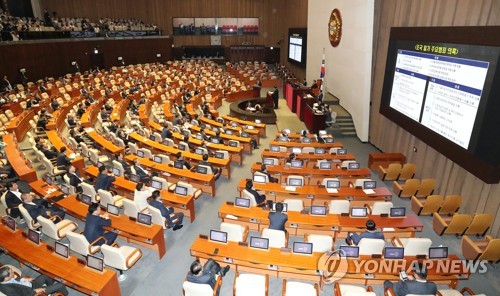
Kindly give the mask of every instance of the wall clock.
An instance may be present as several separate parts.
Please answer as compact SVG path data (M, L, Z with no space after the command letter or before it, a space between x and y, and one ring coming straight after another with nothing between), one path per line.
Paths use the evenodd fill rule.
M211 45L221 45L221 36L213 35L211 37Z
M331 14L330 17L328 25L328 33L330 42L333 47L337 47L339 44L341 40L342 30L342 20L340 12L338 9L334 9Z

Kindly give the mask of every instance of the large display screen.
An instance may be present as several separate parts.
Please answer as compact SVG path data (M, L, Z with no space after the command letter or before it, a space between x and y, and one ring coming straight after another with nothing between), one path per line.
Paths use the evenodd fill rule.
M307 29L303 28L290 28L288 38L288 62L304 68L306 67L307 47Z
M300 62L302 61L302 44L303 38L300 36L290 36L289 39L289 59L291 59L295 61Z
M474 29L461 27L442 28L393 28L390 38L380 112L486 182L497 182L500 178L500 134L498 130L500 123L497 115L500 110L499 100L494 98L500 94L500 79L497 68L500 54L500 40L493 41L499 35L490 35L492 40L473 38L478 34L485 34L485 31L472 33Z

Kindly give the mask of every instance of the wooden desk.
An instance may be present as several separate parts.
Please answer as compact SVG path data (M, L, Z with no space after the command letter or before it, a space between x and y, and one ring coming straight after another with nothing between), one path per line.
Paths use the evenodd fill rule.
M373 205L374 202L379 201L388 201L392 200L392 193L385 187L380 187L375 189L375 193L368 195L361 189L346 187L342 187L338 189L338 193L331 194L326 191L326 188L321 188L318 186L309 186L297 187L295 191L288 191L281 184L275 183L268 183L264 184L258 183L254 183L255 190L263 191L269 200L280 202L286 199L300 199L304 201L304 206L308 207L312 205L322 205L326 202L337 199L349 200L352 206L363 206L366 204ZM238 191L240 191L240 196L243 196L241 191L245 188L246 180L242 179L238 184Z
M6 145L4 149L7 158L10 164L16 173L19 177L19 179L28 182L32 182L37 180L37 176L36 172L32 167L27 165L26 161L18 149L18 145L14 138L14 134L10 133L3 136L2 140Z
M327 151L327 154L330 148L343 148L343 147L342 143L338 142L328 143L321 143L317 142L307 143L303 143L299 141L282 142L280 141L273 140L270 142L270 146L281 146L289 148L290 153L291 152L291 148L296 147L302 148L306 147L323 148Z
M296 279L316 282L320 284L322 276L317 272L319 259L323 253L314 253L310 256L290 253L282 253L280 249L276 248L271 248L268 250L260 250L240 245L236 242L229 241L227 244L223 244L211 241L207 239L197 238L191 246L190 251L191 255L199 259L205 260L212 259L223 265L229 264L234 270L241 272L248 272L260 274L266 274L270 276ZM214 249L218 249L218 254L214 255Z
M365 218L354 218L346 217L336 214L328 214L325 216L316 216L308 214L301 214L300 212L288 211L288 220L285 226L290 235L299 236L306 234L314 234L329 235L335 238L345 238L348 232L361 232L366 230L366 221L370 219L374 220L377 226L384 234L387 241L390 241L394 236L403 237L415 237L416 233L423 231L423 225L415 214L411 214L403 218L383 218L378 215L371 215ZM259 231L269 226L269 221L268 217L269 211L259 207L244 208L224 203L219 210L219 216L223 222L227 222L244 226L248 226L250 230ZM235 219L228 215L238 217Z
M232 121L238 123L239 125L250 126L254 126L255 129L259 131L259 133L262 137L266 137L266 124L249 121L242 120L238 118L229 116L230 115L224 115L223 118L225 120Z
M136 244L157 251L160 259L166 254L166 248L163 228L158 225L147 226L133 221L126 216L122 214L118 216L109 215L112 222L111 227L105 227L106 230L116 233L127 242ZM65 212L81 221L85 221L85 218L88 213L88 206L78 201L74 195L71 195L56 202L54 205L64 210ZM29 184L36 193L42 196L46 195L49 188L53 188L53 186L44 186L47 184L43 181L39 180ZM50 199L63 193L57 190L49 195Z
M69 158L73 154L75 154L75 152L65 145L57 133L56 130L51 130L46 132L47 137L51 144L55 147L57 151L60 151L62 147L67 147L66 154ZM71 161L72 165L74 165L78 170L83 171L85 167L85 162L84 158L78 155L75 155Z
M268 173L273 177L278 179L280 183L285 182L289 175L300 175L304 177L305 185L317 185L317 182L321 182L325 178L339 178L342 187L349 186L349 183L361 178L371 178L371 171L367 168L361 168L358 170L345 170L332 166L332 169L328 170L323 170L315 168L290 168L280 165L274 166L268 165L267 168ZM254 173L261 170L262 164L259 162L253 164L251 168L252 173Z
M297 159L306 161L305 162L304 166L310 167L314 167L318 160L328 160L334 162L338 162L339 163L346 160L355 160L355 156L349 153L345 155L339 155L324 153L326 154L316 154L302 153L297 155L296 153ZM262 158L275 158L279 159L281 165L285 165L286 161L291 153L287 152L273 152L266 149L262 152Z
M223 124L217 121L210 119L206 117L201 117L200 120L201 121L213 127L222 128L235 132L239 133L243 130L249 134L250 135L255 137L258 142L260 142L259 135L259 130L255 129L244 129L240 126L234 127L228 124Z
M406 161L406 157L401 153L371 153L370 155L369 153L368 167L371 169L378 169L379 165L383 166L384 167L388 167L389 164L393 163L397 163L404 164Z
M110 119L112 122L116 120L120 123L122 122L123 118L125 115L127 108L129 104L129 100L125 99L122 99L116 104L110 116Z
M168 178L170 182L174 182L182 181L191 184L196 188L200 188L203 192L215 197L215 179L214 175L206 175L197 173L192 171L186 170L177 169L172 166L164 164L159 164L145 158L140 158L135 155L131 154L124 157L128 161L133 162L134 159L139 158L140 163L145 166L154 170L160 173L165 172L171 175Z
M82 116L80 120L81 125L86 128L91 127L92 127L102 106L104 105L105 99L106 98L100 98L99 101L87 107L86 111ZM96 97L93 98L97 99Z
M252 151L251 138L247 138L234 135L229 135L224 133L220 133L220 137L226 140L232 140L239 141L242 146L243 144L243 150L251 155ZM191 125L190 130L197 133L201 132L201 128L197 126L192 126ZM204 129L205 133L210 136L214 136L217 134L216 133L209 129Z
M161 192L162 200L165 205L173 207L178 211L180 211L190 218L191 223L195 220L195 215L194 196L181 196L174 193L168 191L168 189L163 189L159 192ZM131 200L134 200L134 194L136 187L137 183L133 182L122 177L116 177L115 181L112 183L113 189L117 191L121 195ZM89 166L84 172L89 176L96 178L98 174L98 168L95 166ZM160 176L158 177L168 179L164 176Z
M251 89L251 90L239 91L231 93L226 93L225 96L227 102L233 102L242 99L248 98L252 98L253 96L253 89Z
M0 245L7 253L21 264L24 264L40 273L58 281L71 288L86 294L90 295L94 293L101 295L121 295L116 272L106 268L102 273L92 270L78 263L77 258L73 256L68 259L65 259L48 250L47 245L43 242L37 246L21 235L22 231L19 229L13 232L4 225L0 225Z
M125 154L124 153L124 149L121 147L115 145L111 142L109 141L101 135L94 130L93 129L89 130L85 129L87 134L91 139L113 155L117 153Z

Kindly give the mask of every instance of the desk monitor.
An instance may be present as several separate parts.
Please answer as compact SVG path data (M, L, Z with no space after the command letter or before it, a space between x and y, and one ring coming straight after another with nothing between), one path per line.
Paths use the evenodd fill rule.
M208 173L207 167L199 165L196 168L196 172L202 174L207 174L207 171Z
M219 139L215 138L212 138L211 141L213 144L219 144Z
M233 127L237 127L239 125L235 122L231 122L231 126Z
M139 130L138 132L140 136L144 136L145 134L146 133L142 130Z
M201 155L205 154L204 153L203 149L199 148L196 148L195 150L195 154Z
M161 156L157 156L155 155L153 159L155 163L161 164L162 162L162 158Z
M311 215L324 216L326 215L327 211L327 210L326 206L313 206L315 205L311 206Z
M343 256L349 258L358 258L359 256L359 247L357 246L340 246L340 256Z
M291 168L302 168L302 161L300 160L295 160L291 161L291 165L290 163Z
M280 136L278 139L278 141L283 142L288 142L288 138L283 136Z
M203 140L203 135L199 134L197 134L196 137L197 140ZM212 141L213 143L213 140Z
M253 248L257 249L268 250L269 248L269 240L268 238L254 237L252 236L250 239L250 247Z
M405 217L406 215L406 208L404 207L392 207L391 209L390 207L390 212L389 216L392 217Z
M331 137L327 137L325 138L324 139L325 143L333 143L334 141L335 140Z
M119 207L115 206L116 205L110 204L108 202L107 207L107 212L112 215L117 216L119 216Z
M429 259L444 259L448 258L448 247L430 247L429 250Z
M292 149L292 153L296 154L300 154L302 153L302 149L299 147L293 147Z
M313 245L312 243L300 242L294 242L293 245L293 253L299 254L303 254L310 255L313 253Z
M178 147L178 150L185 151L186 149L186 145L178 145L177 149Z
M64 258L69 258L69 245L61 243L61 242L56 241L55 244L55 250L54 250L56 254Z
M304 143L311 143L312 141L312 139L308 137L302 137L301 142Z
M280 152L280 147L278 146L272 146L274 145L270 146L270 151L273 152Z
M182 169L184 168L184 164L183 162L179 160L175 160L173 165L174 167L174 168L178 169Z
M242 131L241 136L246 138L249 137L249 133L247 132L243 132Z
M259 119L255 119L255 123L258 124L262 123L261 122L261 120Z
M114 176L118 177L122 174L121 173L120 169L116 168L112 168L112 172Z
M230 140L228 143L230 147L238 147L238 142L233 140Z
M368 181L364 181L363 184L363 189L376 189L376 181L372 180Z
M294 186L299 187L303 186L303 180L299 178L289 178L288 183L289 186Z
M152 187L158 190L162 190L162 182L155 180L154 179L151 183L151 187Z
M184 196L187 196L188 192L188 188L182 186L176 185L174 193L180 195Z
M36 244L37 245L41 244L40 243L41 232L35 230L29 229L28 230L28 234L27 236L28 240Z
M315 148L315 154L325 154L325 148Z
M6 216L2 218L2 223L12 230L12 231L16 231L16 221L12 218L8 216Z
M214 155L215 158L220 159L224 159L224 153L220 152L215 152Z
M347 149L341 148L342 149L337 149L336 154L339 155L346 155L347 153Z
M384 250L384 259L404 259L404 248L402 247L385 247Z
M350 164L349 162L347 169L352 170L359 170L360 168L360 163L356 162L351 162Z
M134 174L130 174L129 179L129 180L133 182L138 183L140 182L140 177L138 175Z
M367 217L367 208L363 207L352 207L350 211L351 217L356 217L354 218L363 217Z
M98 169L99 167L104 166L104 163L99 161L98 160L97 165Z
M140 150L137 150L137 156L141 158L144 158L144 151Z
M149 137L149 138L151 141L155 141L156 139L155 135L153 134L152 133Z
M247 125L246 128L249 130L254 130L255 128L255 127L251 125Z
M250 199L238 197L236 197L235 200L235 206L239 207L248 208L250 207Z
M48 185L52 185L54 183L52 177L48 175L45 177L45 180Z
M227 232L220 231L214 230L210 230L210 240L213 241L221 243L227 243L227 236L228 236Z
M286 213L288 210L288 204L286 203L282 203L283 205L283 209L282 213ZM276 212L276 204L278 203L274 202L273 201L272 207L272 211L275 212Z
M90 254L88 255L87 256L87 267L88 267L97 271L102 272L103 272L104 267L104 263L103 259Z
M139 212L137 215L137 217L136 221L139 223L144 224L150 226L152 223L152 217L151 215Z
M324 170L331 170L332 168L332 163L328 161L324 161L320 162L320 164L319 169Z
M212 130L212 131L216 133L220 130L216 127L213 127Z
M253 176L253 182L258 183L266 183L266 177L262 175L257 175L257 174Z
M265 164L267 166L273 166L274 164L275 163L273 158L264 158L263 160L263 164Z
M91 205L92 203L92 197L89 195L85 194L81 194L80 199L81 202L87 205Z
M328 180L326 186L326 188L335 189L340 188L340 181L338 180Z
M230 130L226 130L225 134L226 133L228 135L233 135L233 132Z
M63 194L68 195L70 194L70 188L69 186L65 184L61 184L61 192L62 190Z

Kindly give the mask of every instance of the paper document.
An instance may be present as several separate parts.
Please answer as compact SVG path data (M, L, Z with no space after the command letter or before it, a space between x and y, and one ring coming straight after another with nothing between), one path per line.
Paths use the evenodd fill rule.
M375 194L375 191L371 189L365 189L362 191L366 194Z
M337 194L338 192L339 191L335 188L326 188L326 191L329 193L333 194Z
M286 185L285 190L290 191L296 191L296 187L294 186L287 186Z

